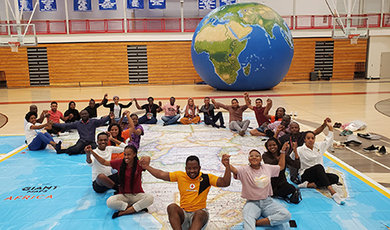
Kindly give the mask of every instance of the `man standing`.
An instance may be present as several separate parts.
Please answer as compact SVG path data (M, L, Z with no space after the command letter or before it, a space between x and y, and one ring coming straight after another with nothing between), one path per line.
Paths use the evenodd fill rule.
M199 158L196 156L189 156L186 160L185 172L182 171L168 172L153 168L149 165L150 161L150 157L145 159L140 162L143 169L147 170L156 178L172 182L177 182L180 194L180 207L175 203L170 204L167 208L168 215L170 224L174 230L181 229L200 229L208 223L209 215L206 205L207 196L211 186L222 187L226 187L230 185L231 177L231 173L229 160L230 156L228 155L222 155L222 163L225 167L225 172L223 177L218 177L211 174L205 174L200 172L201 168Z
M87 145L91 145L93 149L97 147L95 142L95 138L96 128L105 124L111 117L107 116L100 119L90 119L87 111L83 109L80 113L81 119L82 120L69 123L59 124L52 124L53 128L63 129L64 130L73 129L77 129L79 135L79 139L76 144L66 149L62 150L61 147L61 143L57 144L57 148L56 149L57 153L66 153L70 155L80 154L84 154L84 149ZM110 116L113 116L112 113Z
M224 120L222 114L222 112L218 112L215 116L214 114L214 110L215 108L213 104L210 104L210 99L209 97L205 97L204 100L205 105L204 103L199 111L204 113L204 121L206 125L210 125L210 123L213 127L222 128L226 128L224 125ZM219 119L220 122L220 126L216 125L216 123Z

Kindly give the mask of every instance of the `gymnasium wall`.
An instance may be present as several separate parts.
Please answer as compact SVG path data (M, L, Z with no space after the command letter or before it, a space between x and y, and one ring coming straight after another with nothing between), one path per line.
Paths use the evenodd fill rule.
M368 68L367 75L368 77L377 78L382 78L386 76L381 76L380 70L381 68L381 54L386 52L390 52L390 36L372 36L374 37L370 37L370 47L368 53Z
M47 48L47 52L50 81L51 86L76 86L129 84L127 54L127 45L147 45L148 75L149 84L193 84L201 81L192 64L191 55L191 41L184 41L170 42L131 42L89 43L43 44L38 45ZM359 39L357 45L351 45L349 40L334 40L334 63L332 80L342 79L347 80L353 80L356 62L366 62L367 40ZM309 80L309 75L314 69L315 42L333 40L330 38L294 38L295 51L293 60L288 73L284 80ZM0 70L5 72L8 87L24 87L29 86L29 73L26 48L20 48L18 53L12 53L9 48L0 48Z
M117 10L98 10L97 1L92 1L92 10L88 12L78 12L73 10L73 4L74 0L56 0L57 11L50 12L37 10L33 16L33 20L64 20L66 15L65 10L65 1L67 2L69 19L114 19L123 18L125 12L128 18L159 18L180 17L180 0L166 0L166 9L148 9L148 0L144 0L145 9L132 10L123 8L123 0L117 0ZM286 16L293 15L295 10L295 15L326 15L330 14L329 10L324 0L296 0L292 1L280 0L237 0L237 2L256 2L264 4L272 8L281 15ZM382 0L357 0L351 13L354 14L380 13L382 6ZM184 18L199 17L203 17L211 11L210 9L198 9L198 0L185 0L183 4ZM339 14L346 14L344 1L335 1ZM0 20L6 21L6 13L4 5L1 0L0 7ZM384 1L383 9L384 13L390 12L390 1ZM29 19L31 12L23 12L23 19ZM13 7L13 1L10 1L10 2ZM219 0L216 5L219 6Z
M351 45L349 40L336 40L329 38L294 38L294 56L289 70L284 80L286 81L293 80L309 80L309 76L310 72L314 71L315 53L315 45L316 41L334 41L333 71L332 80L352 80L354 77L354 73L356 70L356 62L366 62L367 40L359 39L357 45Z

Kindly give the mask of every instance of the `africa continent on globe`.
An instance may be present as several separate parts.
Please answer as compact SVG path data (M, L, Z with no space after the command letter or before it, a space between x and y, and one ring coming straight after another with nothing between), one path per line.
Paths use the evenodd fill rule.
M260 90L269 89L281 82L288 71L293 57L294 49L292 37L291 33L287 25L281 17L272 9L264 5L255 3L243 3L223 6L212 11L204 17L197 27L193 36L191 51L193 64L197 72L205 82L215 88L223 90Z

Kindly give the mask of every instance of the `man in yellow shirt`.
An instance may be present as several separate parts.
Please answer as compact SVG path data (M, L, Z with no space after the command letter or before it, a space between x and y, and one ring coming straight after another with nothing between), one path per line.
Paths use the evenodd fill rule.
M222 187L226 187L230 185L231 177L231 173L229 159L231 156L224 154L221 161L225 168L225 172L223 177L218 177L211 174L205 174L200 172L201 168L199 158L196 156L189 156L186 160L186 166L185 168L186 172L181 171L167 172L154 168L149 165L151 158L140 161L142 167L151 173L156 178L172 182L177 182L180 195L180 207L175 203L170 204L167 208L168 215L170 224L174 230L181 229L200 229L208 223L209 214L206 205L207 196L211 186Z

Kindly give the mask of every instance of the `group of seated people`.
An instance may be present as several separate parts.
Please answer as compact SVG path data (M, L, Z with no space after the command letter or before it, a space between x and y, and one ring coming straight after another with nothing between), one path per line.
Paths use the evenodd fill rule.
M199 110L190 97L184 111L184 116L180 119L180 106L175 105L175 98L171 97L169 103L163 106L161 102L155 105L152 97L148 97L148 103L140 106L135 98L126 105L119 103L119 97L113 97L114 103L107 104L107 93L100 104L91 99L88 106L79 113L75 108L76 104L72 101L64 115L57 110L58 104L52 101L50 111L43 111L38 118L37 106L32 105L25 117L25 132L29 150L43 150L49 143L59 153L77 154L86 153L86 161L92 168L92 189L98 193L103 193L110 189L116 190L116 194L107 199L107 206L115 211L113 218L147 210L154 200L152 195L144 192L142 185L142 172L146 170L156 178L172 182L177 182L180 194L180 205L170 204L167 208L170 223L173 229L200 229L208 223L209 215L206 206L207 195L211 186L226 187L231 184L231 175L242 182L242 197L248 200L243 208L244 229L253 229L257 226L287 226L291 216L288 210L271 197L278 197L297 205L301 200L300 188L309 188L326 187L338 205L346 203L334 189L333 185L339 183L339 177L331 173L326 173L323 164L323 155L333 143L333 127L329 118L325 119L321 126L313 131L302 132L297 122L292 121L283 108L277 108L275 116L268 115L273 103L267 98L267 105L263 106L262 100L257 97L255 106L251 105L249 94L244 93L245 105L240 106L237 99L233 99L231 105L225 105L207 97L204 100L205 104ZM242 120L243 112L248 108L254 111L259 128L249 131L252 135L269 137L265 144L266 152L262 154L256 149L251 150L248 157L249 165L237 167L230 164L229 155L221 155L221 161L225 168L224 176L220 177L210 174L201 173L200 159L195 156L189 156L186 161L185 171L166 172L150 166L151 157L145 156L138 158L138 150L140 146L140 139L144 132L141 124L155 124L157 120L156 116L159 111L166 111L162 119L165 125L175 124L179 119L182 124L200 123L199 111L204 113L204 122L215 127L225 127L221 111L215 114L214 109L223 108L229 112L229 129L244 136L250 120ZM76 144L66 149L61 149L61 142L56 143L50 134L38 131L44 128L54 133L76 128L80 137ZM122 114L122 108L128 108L134 101L138 110L146 110L146 114L140 118L126 110ZM110 109L110 115L97 119L97 108L102 105ZM320 133L328 126L328 134L323 142L315 142L316 136ZM96 128L109 123L108 132L102 132L97 135L97 145L95 141ZM285 169L289 168L291 179L296 185L287 181ZM59 123L60 118L66 123Z

